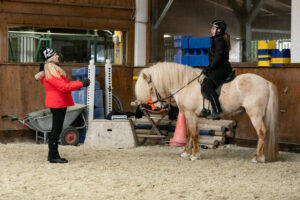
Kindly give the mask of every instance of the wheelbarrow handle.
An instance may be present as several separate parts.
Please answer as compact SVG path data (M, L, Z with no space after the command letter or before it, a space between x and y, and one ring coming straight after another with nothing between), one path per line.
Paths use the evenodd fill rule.
M1 117L2 119L9 118L10 116L11 120L11 121L15 121L19 119L18 118L14 116L10 115L2 115Z

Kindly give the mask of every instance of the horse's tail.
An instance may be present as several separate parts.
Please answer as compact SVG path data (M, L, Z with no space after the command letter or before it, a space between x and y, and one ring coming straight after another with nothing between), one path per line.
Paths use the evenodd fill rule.
M267 162L277 161L278 159L278 130L279 132L278 123L278 98L277 89L275 85L273 83L269 82L269 97L267 105L265 112L264 120L267 130L267 131L264 148L264 154Z

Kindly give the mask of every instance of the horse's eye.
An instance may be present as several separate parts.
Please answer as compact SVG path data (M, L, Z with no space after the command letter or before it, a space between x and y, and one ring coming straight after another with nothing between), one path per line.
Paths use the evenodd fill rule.
M152 88L150 88L150 94L153 94L154 92L153 93L154 89Z

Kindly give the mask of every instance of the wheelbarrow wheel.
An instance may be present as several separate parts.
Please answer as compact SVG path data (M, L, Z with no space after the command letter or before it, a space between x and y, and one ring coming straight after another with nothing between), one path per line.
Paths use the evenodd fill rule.
M77 145L79 142L79 133L77 129L73 127L71 127L71 126L63 130L60 137L61 141L61 144L64 145Z

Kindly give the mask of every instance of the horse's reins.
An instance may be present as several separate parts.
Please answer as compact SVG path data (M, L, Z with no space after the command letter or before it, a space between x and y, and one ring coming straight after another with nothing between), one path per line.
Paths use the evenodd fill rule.
M166 100L170 98L179 92L191 83L197 79L200 78L203 73L203 70L200 74L191 80L185 85L179 89L175 92L164 98L161 97L161 96L154 85L153 83L153 85L157 99L158 100L153 101L153 104L159 102L164 103L162 102L166 102ZM152 83L152 79L151 78L148 82L148 84Z

